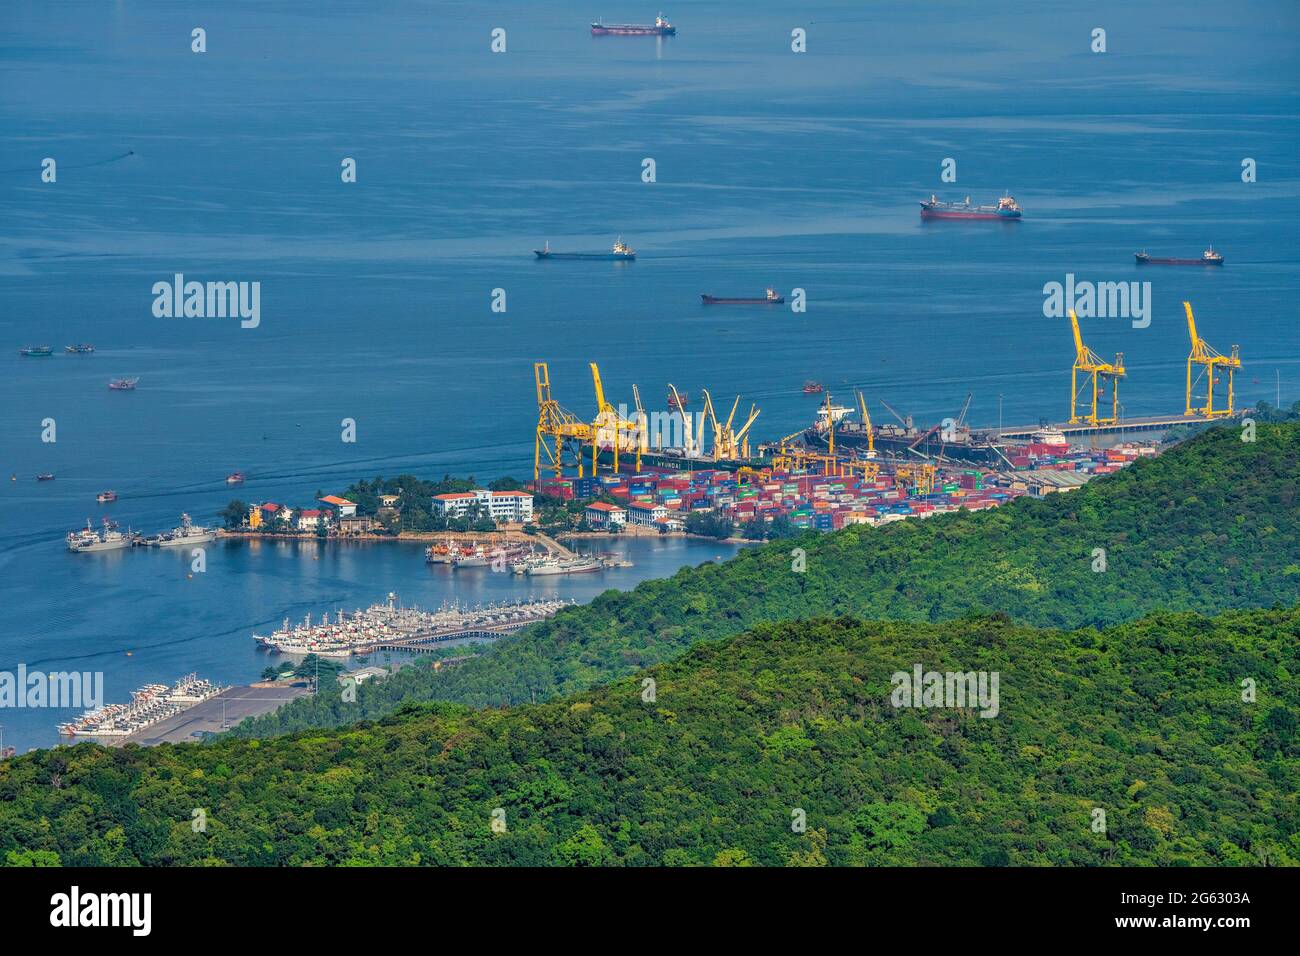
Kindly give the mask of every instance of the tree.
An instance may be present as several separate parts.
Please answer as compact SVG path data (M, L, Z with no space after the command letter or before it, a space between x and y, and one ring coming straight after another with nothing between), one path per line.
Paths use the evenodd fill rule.
M218 517L222 520L224 529L231 530L239 528L247 518L249 511L249 505L241 500L235 499L219 512Z

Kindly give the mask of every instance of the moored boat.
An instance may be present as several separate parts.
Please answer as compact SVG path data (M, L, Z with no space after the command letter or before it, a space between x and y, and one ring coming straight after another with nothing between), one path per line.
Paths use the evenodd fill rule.
M145 544L157 547L178 547L209 542L215 539L217 534L216 529L194 525L189 513L182 513L181 518L181 524L170 532L166 532L145 540Z
M137 543L139 535L129 530L124 533L118 530L115 523L105 517L102 529L96 533L88 518L86 528L71 532L66 537L68 551L81 553L119 550L128 548Z

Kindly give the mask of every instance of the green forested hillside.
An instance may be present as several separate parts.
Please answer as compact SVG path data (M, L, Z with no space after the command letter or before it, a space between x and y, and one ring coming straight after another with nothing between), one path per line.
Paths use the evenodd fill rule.
M1258 425L1256 442L1243 442L1238 426L1216 427L1163 454L1071 492L978 513L960 513L872 528L863 526L745 550L731 561L683 570L670 579L645 582L629 593L608 592L591 603L498 643L492 652L445 673L412 667L382 684L365 686L356 703L342 704L337 691L297 701L280 712L242 726L235 733L252 737L380 717L413 698L496 706L568 693L676 656L696 641L732 635L766 620L847 613L868 619L935 621L1000 610L1021 621L1046 626L1110 625L1163 609L1213 612L1221 609L1295 604L1300 592L1300 424ZM792 571L794 546L806 550L806 572ZM1096 549L1105 549L1106 571L1095 572Z
M645 701L641 674L568 699L498 711L439 704L407 709L379 724L258 740L117 750L90 745L36 752L0 763L0 860L13 864L717 864L721 865L922 864L1300 864L1300 683L1300 609L1224 613L1221 617L1165 614L1103 630L1040 630L997 616L930 624L819 620L766 625L725 641L705 643L650 671L656 699ZM924 669L999 672L999 714L986 720L967 709L898 709L891 704L891 673ZM1247 679L1258 699L1242 700ZM806 831L792 828L801 810Z

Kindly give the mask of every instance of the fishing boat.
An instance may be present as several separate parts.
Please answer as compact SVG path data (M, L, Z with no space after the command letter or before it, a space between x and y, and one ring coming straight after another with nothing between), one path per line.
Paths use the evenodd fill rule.
M39 482L44 481L49 481L54 480L55 476L53 473L41 473L36 476L36 480Z
M132 378L120 378L110 381L108 386L110 390L134 390L139 380L137 376Z
M92 354L95 350L92 344L78 343L79 344L65 346L65 353L72 354Z
M96 499L98 503L107 503L116 501L118 496L114 490L107 490L97 494Z
M1151 257L1145 251L1134 254L1138 265L1143 265L1147 264L1158 265L1222 265L1224 261L1222 254L1215 252L1211 246L1198 258Z
M667 402L669 408L683 410L689 403L689 393L677 393L669 392Z
M19 350L20 356L33 357L47 357L52 355L53 351L51 347L46 344L41 346L28 346Z
M802 387L802 392L805 394L821 394L824 390L822 384L818 382L809 380L804 383Z
M225 481L229 485L238 484L244 482L246 477L241 471L237 471L226 476Z
M706 294L700 294L704 305L721 304L781 304L785 301L784 297L769 286L764 297L723 297Z

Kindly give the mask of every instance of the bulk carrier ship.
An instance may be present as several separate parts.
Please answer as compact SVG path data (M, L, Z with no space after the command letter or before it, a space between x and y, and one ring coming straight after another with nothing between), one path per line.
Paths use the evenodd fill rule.
M665 19L662 13L657 16L654 25L632 24L604 24L598 20L591 24L591 36L617 35L626 36L672 36L676 34L676 28Z
M1023 212L1011 195L1002 196L995 205L972 205L969 195L961 203L940 201L933 193L929 200L920 202L922 219L1006 220L1019 220Z

